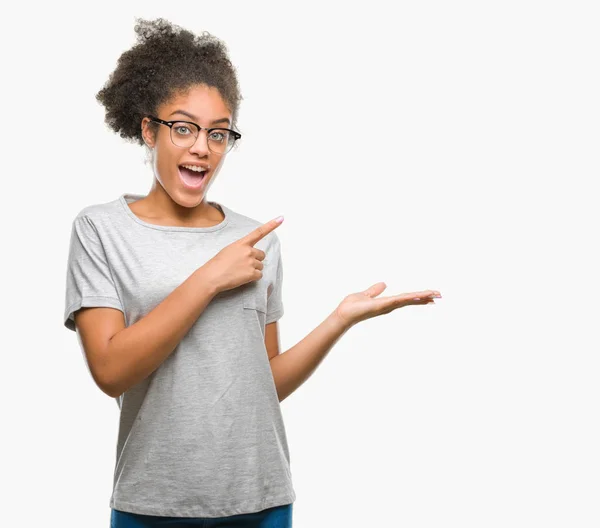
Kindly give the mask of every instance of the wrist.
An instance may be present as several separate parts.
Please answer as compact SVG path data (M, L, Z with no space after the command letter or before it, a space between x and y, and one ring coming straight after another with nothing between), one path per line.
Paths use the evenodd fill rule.
M336 309L330 314L328 318L331 324L335 327L341 332L345 332L355 324L346 320L342 317Z
M221 292L221 288L217 281L209 274L207 273L205 268L201 267L196 269L194 273L198 278L198 280L201 285L211 296L215 296Z

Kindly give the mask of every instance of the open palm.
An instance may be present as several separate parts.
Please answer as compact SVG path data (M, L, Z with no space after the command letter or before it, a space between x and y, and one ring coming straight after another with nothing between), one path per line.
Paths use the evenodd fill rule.
M336 310L336 314L347 326L351 326L361 321L377 316L389 313L398 308L408 305L417 305L430 304L434 303L434 298L441 298L441 294L436 290L428 290L417 292L399 294L394 296L378 297L387 287L384 282L379 282L362 292L353 293L345 297Z

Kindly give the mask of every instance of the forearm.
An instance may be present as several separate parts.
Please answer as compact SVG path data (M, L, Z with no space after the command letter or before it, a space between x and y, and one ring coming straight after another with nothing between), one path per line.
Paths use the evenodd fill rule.
M218 291L202 273L202 268L199 268L150 312L135 323L119 332L110 341L106 350L107 364L107 382L111 395L117 397L134 385L148 377L173 351Z
M279 400L281 402L307 380L335 344L347 331L350 327L341 322L334 312L301 341L287 351L277 355L270 360L270 364Z

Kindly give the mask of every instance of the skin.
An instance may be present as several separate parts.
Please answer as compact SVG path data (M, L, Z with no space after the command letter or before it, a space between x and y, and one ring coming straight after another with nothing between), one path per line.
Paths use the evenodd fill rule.
M129 205L132 211L147 222L161 225L206 227L218 224L224 219L220 211L206 202L205 197L223 164L225 157L211 152L207 145L206 131L201 131L195 144L187 149L174 146L170 138L170 128L160 125L155 138L147 127L149 119L143 118L142 123L142 132L145 142L152 151L153 183L148 196ZM435 304L433 298L442 298L438 290L427 290L384 297L377 297L387 288L384 282L378 282L366 290L348 295L324 321L303 339L284 353L280 353L278 322L266 325L265 346L280 402L298 388L314 371L336 342L355 324L409 305ZM212 126L214 120L233 117L216 88L199 85L184 94L180 94L157 109L157 116L165 121L179 119L193 121L204 127ZM178 165L189 161L200 161L211 165L202 188L194 191L185 188L179 178ZM195 117L171 113L182 109ZM274 229L276 224L270 224L268 230Z
M378 297L386 288L385 283L380 282L361 292L354 293L346 296L336 309L327 316L321 324L295 345L283 353L274 356L269 360L278 396L280 402L289 396L309 378L335 344L348 330L361 321L385 314L402 307L418 304L435 304L433 299L442 297L437 290L428 290L383 297Z
M209 227L222 222L224 218L220 211L206 202L207 193L222 167L226 157L212 152L208 149L206 131L201 131L195 144L188 148L177 147L171 140L169 127L160 124L155 137L148 126L149 118L143 118L141 124L144 141L152 153L153 183L147 196L128 205L132 212L145 221L159 225L195 227ZM178 119L193 121L204 127L212 126L213 121L228 118L231 123L220 123L216 125L231 128L232 113L223 100L217 89L203 85L198 85L158 107L156 117L168 121ZM179 165L189 161L198 161L209 164L210 170L205 176L204 185L198 190L190 190L184 187L179 178L178 169ZM269 360L280 353L278 322L266 325L265 338L265 346ZM179 113L173 114L176 110L184 110L195 117L193 118Z
M145 221L159 225L194 227L209 227L220 223L224 218L220 211L207 203L205 199L209 189L216 178L227 156L213 153L207 148L207 131L201 130L193 147L182 148L173 144L170 138L170 128L160 124L155 138L148 127L149 119L145 117L141 123L143 139L152 152L152 167L154 175L152 186L146 197L130 204L131 210ZM216 88L198 85L184 94L180 94L158 107L156 117L168 121L180 119L195 122L204 127L219 126L230 128L232 114ZM191 161L208 163L210 167L202 187L198 190L187 189L180 180L178 172L179 165ZM183 114L171 114L178 110L184 110L196 118L191 118ZM213 121L228 117L230 123L220 123L213 125Z

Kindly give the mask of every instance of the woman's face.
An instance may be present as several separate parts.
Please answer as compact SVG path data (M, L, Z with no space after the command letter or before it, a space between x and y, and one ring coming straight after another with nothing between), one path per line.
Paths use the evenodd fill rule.
M154 149L153 170L156 179L172 200L184 207L194 207L202 202L210 186L220 170L226 156L210 151L207 144L207 130L201 130L195 143L189 147L181 147L174 144L171 139L171 130L168 126L159 124L155 139L151 135L147 127L149 119L145 117L142 121L142 132L147 145ZM185 95L179 95L158 108L156 117L166 121L180 120L193 122L203 127L217 127L232 128L231 123L232 115L216 88L203 85L199 85L189 90ZM185 176L185 171L181 171L180 167L186 164L208 166L208 170L204 173L200 187L195 187L195 183L201 177ZM186 181L194 187L186 185Z

